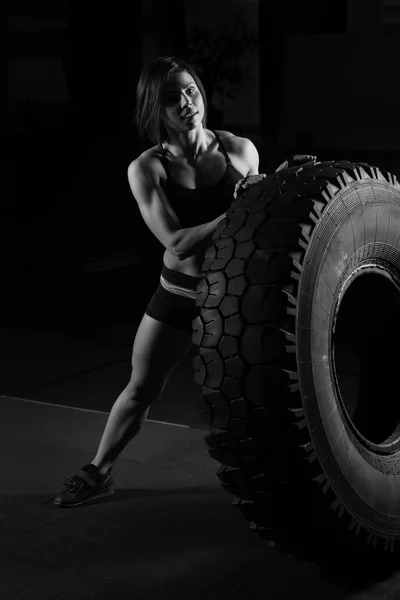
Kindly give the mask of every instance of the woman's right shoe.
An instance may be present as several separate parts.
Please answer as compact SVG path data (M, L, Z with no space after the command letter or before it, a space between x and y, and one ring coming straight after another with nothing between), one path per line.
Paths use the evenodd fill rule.
M92 464L87 464L73 476L63 481L65 489L53 498L53 503L58 506L63 507L74 507L82 504L87 503L100 496L112 495L114 493L113 480L111 474L112 466L106 474L101 474L98 468Z

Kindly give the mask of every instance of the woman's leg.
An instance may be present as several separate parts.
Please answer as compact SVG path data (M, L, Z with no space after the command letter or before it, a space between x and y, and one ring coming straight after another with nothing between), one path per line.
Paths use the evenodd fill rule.
M92 463L97 466L102 473L106 472L129 442L136 436L147 416L151 403L162 394L172 372L179 362L190 350L192 333L173 327L144 314L135 337L132 356L132 372L130 380L127 386L118 397L112 408L96 455Z

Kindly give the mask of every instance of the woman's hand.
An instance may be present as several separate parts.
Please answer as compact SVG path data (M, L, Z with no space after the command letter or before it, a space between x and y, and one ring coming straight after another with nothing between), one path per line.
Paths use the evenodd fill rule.
M299 155L294 155L290 157L280 165L278 167L275 171L276 172L295 166L299 166L311 164L315 164L317 157L312 155L308 155L298 154Z
M265 174L256 174L252 175L248 175L237 182L235 186L233 195L235 199L240 195L248 188L257 183L263 179L268 175Z
M276 172L295 166L312 165L316 164L317 157L313 155L308 155L298 154L290 157L280 165L278 167L275 171ZM257 183L263 179L268 176L265 174L256 174L252 175L248 175L237 182L235 186L233 195L235 199L240 195L248 188Z

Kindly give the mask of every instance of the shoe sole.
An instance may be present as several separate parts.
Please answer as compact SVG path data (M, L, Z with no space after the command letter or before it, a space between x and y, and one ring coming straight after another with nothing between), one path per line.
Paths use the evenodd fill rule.
M106 497L104 496L109 496L114 494L115 490L113 486L109 486L109 487L104 489L97 493L85 499L78 502L72 503L67 503L57 502L53 499L53 504L57 505L57 506L65 508L78 506L84 504L89 503L93 500L101 496Z

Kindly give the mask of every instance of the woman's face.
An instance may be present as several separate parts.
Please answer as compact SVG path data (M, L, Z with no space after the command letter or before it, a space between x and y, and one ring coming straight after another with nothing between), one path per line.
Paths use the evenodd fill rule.
M191 75L185 71L173 73L163 92L162 107L162 117L166 127L178 132L185 132L196 128L201 124L204 114L204 105L202 96L200 91Z

